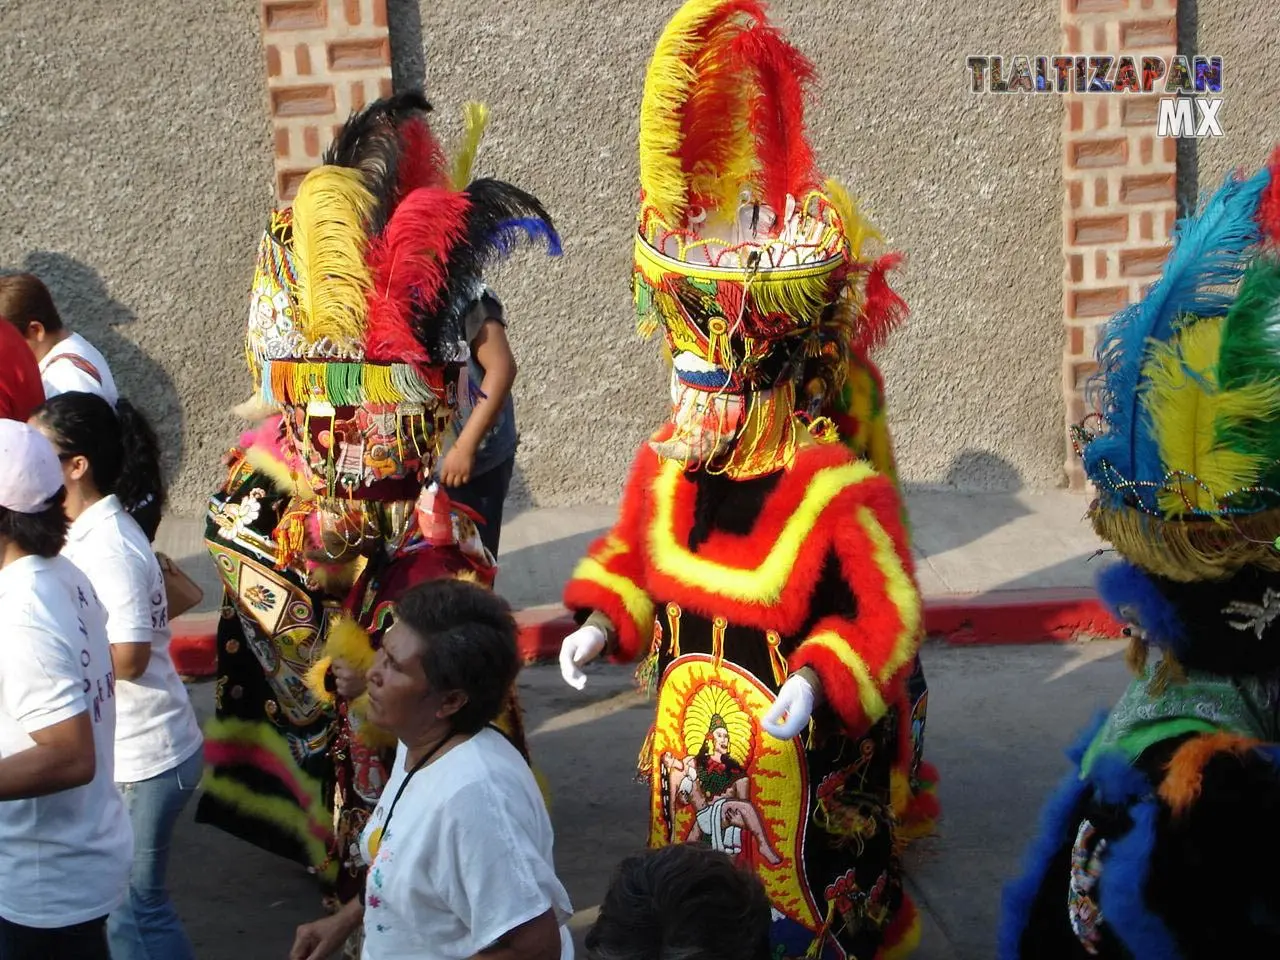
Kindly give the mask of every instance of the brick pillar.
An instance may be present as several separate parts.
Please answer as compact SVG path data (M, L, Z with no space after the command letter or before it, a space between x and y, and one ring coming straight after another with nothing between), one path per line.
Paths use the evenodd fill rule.
M1068 428L1085 416L1084 384L1095 368L1094 355L1097 326L1126 304L1138 299L1163 266L1176 213L1176 140L1156 138L1156 95L1094 93L1068 96L1063 128L1065 299L1066 340L1063 367L1063 386ZM1177 0L1063 0L1064 52L1094 54L1172 57L1175 53ZM1066 470L1071 489L1082 490L1086 486L1083 469L1069 445Z
M262 29L268 76L269 108L273 122L276 196L281 203L291 200L303 175L320 162L321 154L342 122L374 99L390 95L392 87L386 0L261 0Z

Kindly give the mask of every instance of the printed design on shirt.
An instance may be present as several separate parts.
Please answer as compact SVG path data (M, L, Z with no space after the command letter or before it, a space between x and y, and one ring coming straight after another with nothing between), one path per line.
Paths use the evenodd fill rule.
M779 741L766 736L755 721L771 707L773 696L753 675L733 664L698 654L676 658L664 674L648 759L652 807L650 847L680 842L699 843L724 852L761 877L776 911L812 929L822 922L814 897L795 864L803 862L804 836L808 820L799 801L808 795L807 773L797 740Z
M387 922L383 893L386 881L384 867L394 862L394 852L384 843L391 838L391 832L386 832L381 824L385 817L383 809L379 807L375 815L380 824L369 834L368 845L369 855L372 860L368 875L365 902L368 913L367 922L371 922L378 933L387 933L393 929Z
M82 645L79 655L80 664L84 671L83 692L90 704L92 720L95 724L101 722L103 706L114 699L115 676L113 667L109 657L105 665L107 672L95 678L91 676L92 671L101 667L96 667L89 647L90 643L88 629L82 612L78 611L77 618L78 631L82 639ZM91 586L87 595L83 588L77 586L77 599L79 611L83 611L95 606L101 610L101 603Z

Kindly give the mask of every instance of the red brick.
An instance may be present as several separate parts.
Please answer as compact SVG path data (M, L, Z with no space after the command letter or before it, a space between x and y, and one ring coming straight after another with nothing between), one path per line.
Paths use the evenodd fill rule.
M336 71L373 68L390 65L390 56L389 41L387 37L375 39L358 39L330 41L327 46L327 57L329 68Z
M1108 189L1108 181L1106 177L1098 177L1094 183L1094 205L1100 207L1105 207L1108 203L1109 190Z
M1128 148L1127 142L1123 137L1094 140L1078 140L1068 144L1068 169L1082 169L1115 166L1123 166L1127 160Z
M344 4L345 18L348 25L358 25L361 21L360 0L344 0Z
M1109 124L1109 120L1110 112L1108 106L1109 101L1105 98L1099 97L1096 102L1097 103L1096 114L1096 125L1097 129L1105 129Z
M1071 282L1080 283L1083 279L1083 256L1080 254L1072 254L1067 257L1068 277Z
M1148 20L1120 23L1120 39L1121 47L1126 50L1142 50L1173 45L1176 41L1177 32L1175 19L1171 18L1166 20Z
M275 157L282 158L289 156L290 146L289 131L284 128L277 128L274 132L274 143Z
M1107 264L1108 258L1106 251L1102 250L1095 250L1095 270L1094 275L1096 280L1104 280L1107 278L1108 270Z
M1169 247L1153 247L1120 251L1119 257L1120 265L1120 275L1126 277L1151 277L1158 276L1169 253Z
M1128 236L1128 217L1124 215L1108 215L1110 216L1077 217L1071 221L1069 229L1070 243L1075 246L1086 246L1094 244L1123 242Z
M1083 398L1078 395L1072 395L1068 401L1067 406L1067 413L1070 423L1077 424L1081 422L1086 416L1086 408Z
M277 77L281 74L282 67L281 60L278 48L273 45L266 46L266 55L268 76L272 78Z
M309 171L304 169L291 169L278 171L277 176L277 195L283 201L291 201L296 195L297 189L303 179Z
M318 128L311 126L307 126L303 132L303 142L305 154L310 157L318 157L320 154L319 137Z
M1065 44L1064 45L1066 51L1070 53L1075 53L1081 51L1081 43L1080 28L1076 25L1072 24L1068 24L1063 26Z
M320 116L333 113L335 108L333 86L328 84L276 88L270 91L272 111L276 117L307 116Z
M266 1L263 6L263 23L267 30L292 30L323 28L327 22L327 0L285 0L278 2Z
M1069 127L1070 131L1079 131L1083 129L1083 102L1077 98L1068 103L1067 111Z
M307 44L298 44L295 48L295 57L297 68L297 73L301 76L307 76L311 74L311 67L310 50Z
M1097 23L1094 28L1093 34L1094 50L1099 51L1106 50L1109 46L1106 34L1106 27L1104 23Z
M1165 162L1176 163L1177 151L1177 141L1171 138L1164 138L1161 145L1162 157Z
M1138 220L1139 235L1140 239L1147 240L1153 239L1153 216L1151 212L1144 212L1139 215Z
M1068 353L1073 356L1078 356L1083 353L1084 345L1084 330L1079 326L1072 325L1068 330Z
M1073 180L1068 183L1068 189L1067 194L1070 207L1074 209L1081 207L1083 200L1083 183L1078 180Z
M1097 364L1091 361L1072 363L1072 376L1074 384L1076 390L1081 390L1085 387L1087 382L1097 371Z
M1171 209L1166 211L1164 217L1164 235L1167 237L1172 235L1177 218L1175 210Z
M390 97L392 94L392 83L390 77L384 77L379 80L379 96L382 98Z
M1127 94L1121 104L1122 126L1140 126L1153 127L1157 123L1158 103L1158 98L1145 96L1130 99Z
M372 17L374 26L387 26L387 9L386 0L372 0Z
M1125 0L1066 0L1065 8L1068 14L1083 14L1117 12L1122 11L1125 6Z
M1139 157L1140 165L1145 166L1151 163L1153 156L1153 149L1154 143L1152 137L1142 137L1139 141Z
M1125 306L1129 297L1128 287L1109 287L1107 288L1069 291L1067 313L1070 318L1109 317Z
M1176 175L1172 173L1162 174L1134 175L1122 177L1120 192L1121 202L1134 204L1174 200L1176 191Z
M351 107L352 111L358 111L363 109L366 104L366 100L363 81L353 81L350 89L351 97Z

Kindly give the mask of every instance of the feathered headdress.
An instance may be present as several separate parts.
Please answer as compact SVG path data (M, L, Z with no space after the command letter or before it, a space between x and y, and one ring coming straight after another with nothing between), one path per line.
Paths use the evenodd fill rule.
M1162 275L1139 302L1120 312L1100 331L1097 374L1089 390L1100 411L1076 429L1076 443L1099 496L1091 511L1096 529L1127 558L1160 577L1183 582L1225 578L1250 564L1280 571L1280 346L1280 151L1269 167L1251 176L1232 174L1195 215L1179 223Z
M324 155L323 162L303 179L290 209L276 213L261 246L249 327L249 352L263 400L284 406L323 400L337 406L444 398L442 368L465 361L463 317L481 284L484 268L511 251L513 235L546 240L551 253L559 253L559 239L546 211L535 197L499 180L480 180L454 185L458 172L468 176L483 124L474 120L487 112L477 104L467 106L471 129L463 148L466 160L452 169L428 125L429 104L416 92L379 100L349 120Z
M734 366L714 388L740 392L769 388L778 377L792 377L804 360L820 359L829 404L838 402L845 371L856 350L874 348L905 315L907 307L885 280L899 258L864 259L866 241L879 237L840 184L821 178L805 128L805 102L815 78L814 66L768 21L763 0L688 0L667 24L648 67L640 119L640 178L642 191L633 281L641 332L647 336L665 324L672 355L688 350L716 367ZM781 348L800 364L761 362Z

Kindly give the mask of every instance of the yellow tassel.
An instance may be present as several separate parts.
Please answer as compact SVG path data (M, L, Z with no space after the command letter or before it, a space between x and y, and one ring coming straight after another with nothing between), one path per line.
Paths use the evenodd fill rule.
M723 662L725 633L727 626L727 621L722 617L716 617L713 622L712 639L713 659L714 667L718 670Z
M344 616L335 619L331 624L326 638L325 655L335 660L340 661L357 671L366 671L372 667L376 655L368 633L353 620Z
M841 183L833 179L828 179L825 184L825 191L827 198L838 214L843 224L843 230L853 258L860 259L864 245L870 240L883 240L882 236L872 223L862 215L856 202Z
M471 181L474 162L489 119L489 108L485 104L472 101L463 106L465 125L464 136L454 163L452 175L452 184L455 190L463 190Z
M301 182L293 206L293 249L297 278L292 293L299 324L306 339L313 344L327 339L344 348L351 349L361 346L366 308L366 297L372 282L365 258L367 220L376 202L357 170L329 165L314 168Z
M780 687L789 676L789 666L780 650L781 636L775 631L769 630L766 635L774 681Z
M669 653L673 659L680 657L680 640L679 636L680 626L681 609L676 603L669 603L666 609L670 636Z

